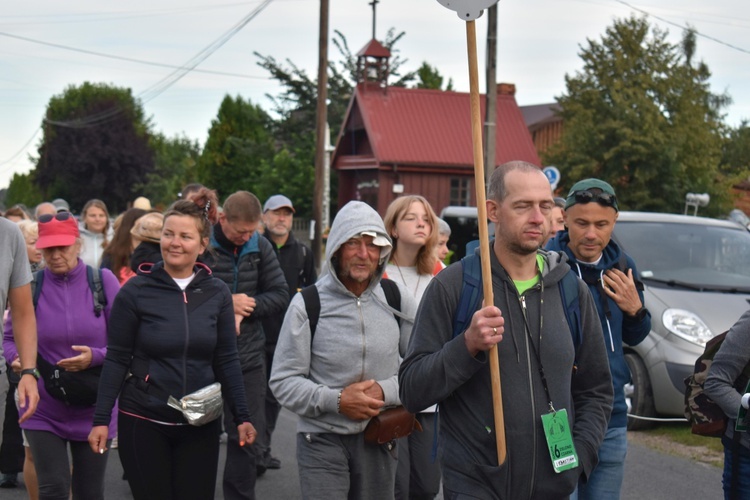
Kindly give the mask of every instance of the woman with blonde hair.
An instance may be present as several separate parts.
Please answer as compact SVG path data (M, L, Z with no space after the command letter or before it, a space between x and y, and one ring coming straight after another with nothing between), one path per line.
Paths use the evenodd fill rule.
M113 231L110 225L109 213L106 204L102 201L98 199L91 199L85 204L83 208L79 225L80 234L83 241L83 245L80 256L84 263L96 268L100 267L102 256L113 235Z
M396 199L388 207L384 220L386 230L393 242L393 250L386 268L387 277L405 286L419 303L432 277L442 269L436 257L436 247L438 240L438 218L427 200L420 195L407 195ZM420 498L434 498L438 493L440 485L440 471L438 462L430 460L435 423L434 406L418 414L417 418L423 428L423 432L417 432L398 440L398 460L395 491L395 499Z

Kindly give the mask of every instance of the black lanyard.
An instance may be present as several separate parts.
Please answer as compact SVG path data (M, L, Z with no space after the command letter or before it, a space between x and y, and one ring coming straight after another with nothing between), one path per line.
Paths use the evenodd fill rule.
M544 371L540 353L542 344L543 314L543 303L544 285L543 278L540 272L540 296L539 319L539 350L536 349L531 334L526 313L525 296L521 295L522 314L524 322L525 330L528 339L539 365L539 371L544 390L546 394L550 411L554 412L555 411L548 387L548 385Z

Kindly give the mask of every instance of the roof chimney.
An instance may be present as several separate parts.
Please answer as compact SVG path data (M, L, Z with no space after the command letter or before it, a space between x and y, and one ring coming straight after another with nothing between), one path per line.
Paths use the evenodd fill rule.
M507 95L514 96L516 92L515 84L509 83L497 83L497 91L498 95Z

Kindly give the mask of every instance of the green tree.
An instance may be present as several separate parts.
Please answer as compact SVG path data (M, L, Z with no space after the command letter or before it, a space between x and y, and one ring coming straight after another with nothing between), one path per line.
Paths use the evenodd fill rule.
M147 173L144 181L135 184L134 191L148 197L155 207L167 207L175 200L182 187L192 179L197 179L197 166L201 151L198 141L190 139L183 135L169 138L160 133L151 135L151 147L154 152L154 168L152 172Z
M153 154L149 146L150 124L146 118L141 104L133 97L130 89L115 87L110 85L85 82L79 86L69 86L62 94L53 96L48 104L43 125L44 134L38 149L34 179L44 198L62 197L69 201L72 207L79 209L91 198L102 199L113 214L124 210L133 197L133 186L142 181L153 168Z
M247 190L257 195L257 185L275 155L274 139L271 132L272 120L264 110L239 96L233 98L227 95L221 103L217 117L212 123L207 140L197 166L198 181L217 190L221 199L238 190Z
M727 140L724 146L722 158L722 168L728 175L750 171L750 127L747 121L743 121L736 129L730 129Z
M21 174L15 173L11 180L5 196L5 205L8 207L18 204L23 204L33 210L35 206L43 201L41 194L35 184L32 172L25 174Z
M646 19L631 17L614 21L599 42L590 40L580 53L584 68L573 76L566 76L566 91L558 100L565 126L562 140L545 155L545 163L557 165L564 173L561 187L564 191L577 180L587 177L599 177L615 186L622 208L661 212L681 212L686 192L709 192L712 200L707 212L714 215L726 211L729 205L728 180L719 170L722 151L722 108L730 102L729 96L711 94L709 86L710 71L704 63L694 63L695 32L686 30L681 45L667 43L667 32L650 26Z
M435 89L439 90L443 89L443 83L444 79L437 69L426 62L423 62L422 66L417 70L416 75L418 79L416 88ZM449 79L445 89L447 91L453 91L453 83L452 79Z

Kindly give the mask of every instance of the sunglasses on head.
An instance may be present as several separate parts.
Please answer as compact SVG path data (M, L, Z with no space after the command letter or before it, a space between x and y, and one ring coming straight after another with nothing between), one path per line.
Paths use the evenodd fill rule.
M617 202L615 195L603 192L597 193L593 193L590 191L576 191L574 195L576 203L585 204L592 202L596 202L604 206L615 207Z
M40 223L47 223L55 219L59 221L63 221L67 220L73 216L70 212L60 212L56 214L46 214L39 216L38 221Z

